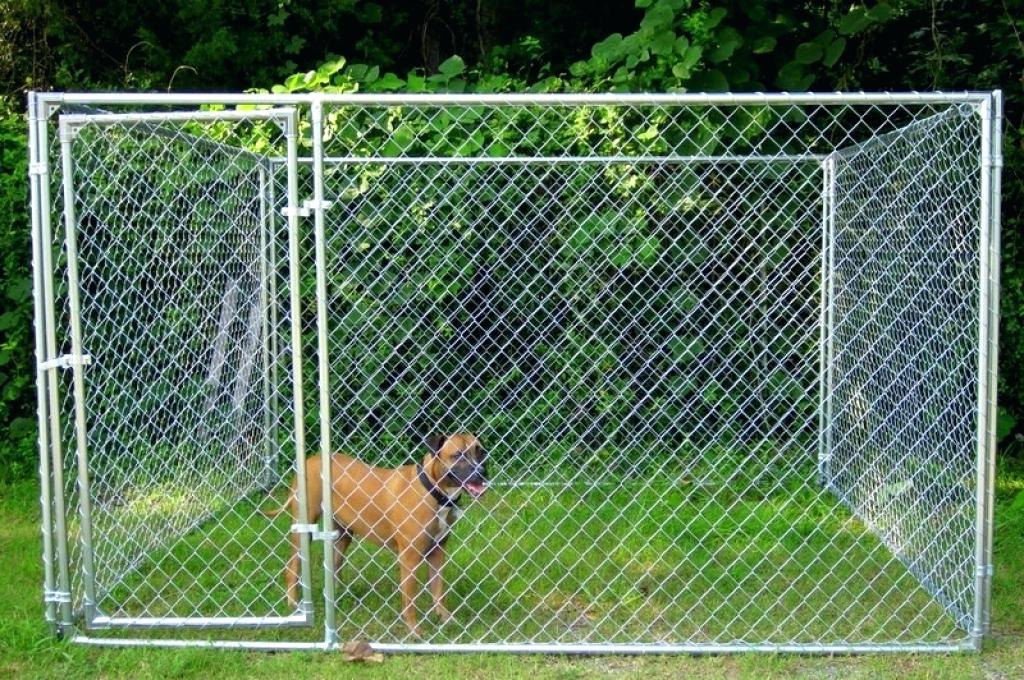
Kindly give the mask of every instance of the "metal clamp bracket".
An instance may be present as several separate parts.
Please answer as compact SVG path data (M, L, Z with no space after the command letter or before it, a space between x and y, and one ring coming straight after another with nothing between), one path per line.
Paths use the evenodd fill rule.
M64 603L71 603L71 593L64 591L44 591L44 603L55 603L59 604Z
M337 540L340 536L341 532L337 530L332 530L330 531L314 531L311 535L312 540L329 541Z
M84 366L91 365L92 361L92 357L86 354L78 355L67 354L62 356L47 360L40 363L38 369L44 371L57 368L68 368L74 366Z
M286 217L294 215L304 217L308 217L313 210L326 210L333 206L333 201L318 201L310 199L304 201L302 206L297 208L285 207L281 208L281 214Z
M304 524L296 523L291 526L292 533L306 533L310 534L312 540L334 541L340 536L340 531L336 530L326 531L321 531L318 525L314 524Z

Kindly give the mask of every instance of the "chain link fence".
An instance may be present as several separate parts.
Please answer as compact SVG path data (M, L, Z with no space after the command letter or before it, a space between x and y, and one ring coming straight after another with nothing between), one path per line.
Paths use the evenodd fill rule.
M253 648L331 648L343 641L366 638L378 649L630 652L776 650L817 652L974 649L987 626L998 213L998 94L963 95L387 96L199 97L36 95L31 110L47 617L63 633L94 644L207 644ZM414 463L454 496L449 455L479 456L458 437L431 455L426 435L473 432L486 452L489 490L450 516L416 475ZM421 564L411 606L400 595L411 581L399 566L411 521L418 563L441 559L442 580ZM307 456L340 451L395 474L329 469ZM376 511L391 524L366 524Z

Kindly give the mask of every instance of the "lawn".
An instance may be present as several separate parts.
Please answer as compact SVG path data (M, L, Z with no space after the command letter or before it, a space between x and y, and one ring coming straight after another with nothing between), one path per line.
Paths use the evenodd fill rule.
M547 487L495 489L459 523L448 570L455 622L441 629L428 620L423 633L433 642L465 642L477 639L628 641L632 639L686 641L745 639L784 641L798 635L867 640L957 637L958 631L898 562L856 519L811 487L799 484L729 495L722 489L691 489L674 479L655 479L641 485L585 492ZM689 676L706 677L831 676L894 677L1024 677L1024 494L1024 466L1002 464L998 481L993 634L983 654L817 658L774 655L723 657L554 657L471 654L455 656L391 655L380 665L349 664L340 654L235 652L191 649L100 649L58 642L47 637L40 604L41 576L37 489L31 481L4 488L0 500L0 568L7 577L0 585L6 612L0 623L0 673L29 677L273 677L277 676L362 677L459 673L474 677ZM158 613L161 600L224 614L243 601L265 601L268 612L281 613L279 570L285 546L267 538L285 531L286 517L262 524L242 508L212 519L146 563L109 602L119 602L120 614ZM397 618L393 558L363 545L353 548L338 591L339 631L343 639L360 629L382 640L403 640L404 630L390 622ZM267 582L235 585L218 570L219 547L236 543L267 550L254 564ZM322 630L319 620L315 628L277 631L270 638L318 640ZM180 566L209 576L188 581L172 578ZM231 638L268 639L268 632L233 631ZM314 553L314 588L320 588L319 554Z

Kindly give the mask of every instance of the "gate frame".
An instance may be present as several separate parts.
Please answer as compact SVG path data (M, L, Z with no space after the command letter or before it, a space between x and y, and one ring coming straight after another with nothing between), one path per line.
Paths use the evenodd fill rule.
M417 105L421 106L468 105L513 106L538 105L875 105L970 104L980 117L979 317L978 331L974 628L964 642L927 644L889 643L801 644L527 643L413 644L370 643L374 650L388 652L479 652L621 654L679 653L688 654L758 652L820 654L980 651L991 624L992 538L994 495L998 348L1000 237L1003 92L928 93L572 94L229 94L28 93L30 206L31 210L38 441L40 461L45 617L51 632L79 643L104 646L200 647L258 650L339 650L335 627L334 576L329 549L324 551L325 634L322 642L138 639L93 637L77 628L72 612L63 475L64 465L56 368L74 368L78 484L87 491L88 481L82 387L82 352L75 300L72 304L72 354L61 356L56 352L53 249L51 216L49 124L63 105L244 105L253 108L236 117L276 117L291 110L285 129L288 153L288 236L292 347L301 347L298 281L298 216L313 215L316 251L318 376L322 461L330 454L330 412L327 361L325 231L323 104L368 106ZM822 159L822 256L820 386L831 385L834 188L831 153ZM313 136L313 198L298 208L296 110L267 107L309 106ZM305 445L301 353L292 351L297 474L304 475ZM828 474L830 389L819 391L819 475ZM162 120L231 117L231 110L201 114L191 111L178 113L111 114L126 120ZM308 558L302 561L303 600L297 613L305 624L313 621ZM61 121L60 132L65 197L72 197L68 129ZM307 551L310 540L330 538L331 528L296 526ZM97 616L86 596L86 627L123 622ZM74 282L74 229L68 231L68 281ZM210 619L200 623L166 619L174 627L223 625ZM274 157L261 172L261 189L274 184L266 179L279 159ZM324 494L322 518L331 517L331 494ZM65 217L73 225L73 201L65 200ZM322 480L329 486L329 468L321 466ZM68 295L77 297L77 286L71 283ZM155 626L137 619L133 625Z

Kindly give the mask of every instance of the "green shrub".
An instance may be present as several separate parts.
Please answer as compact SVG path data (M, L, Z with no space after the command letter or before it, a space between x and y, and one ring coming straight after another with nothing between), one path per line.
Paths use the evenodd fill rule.
M22 115L5 108L0 111L0 297L3 301L0 311L0 428L0 480L13 479L26 476L34 466L35 409L34 390L34 347L31 291L30 222L28 212L27 152L26 125Z

